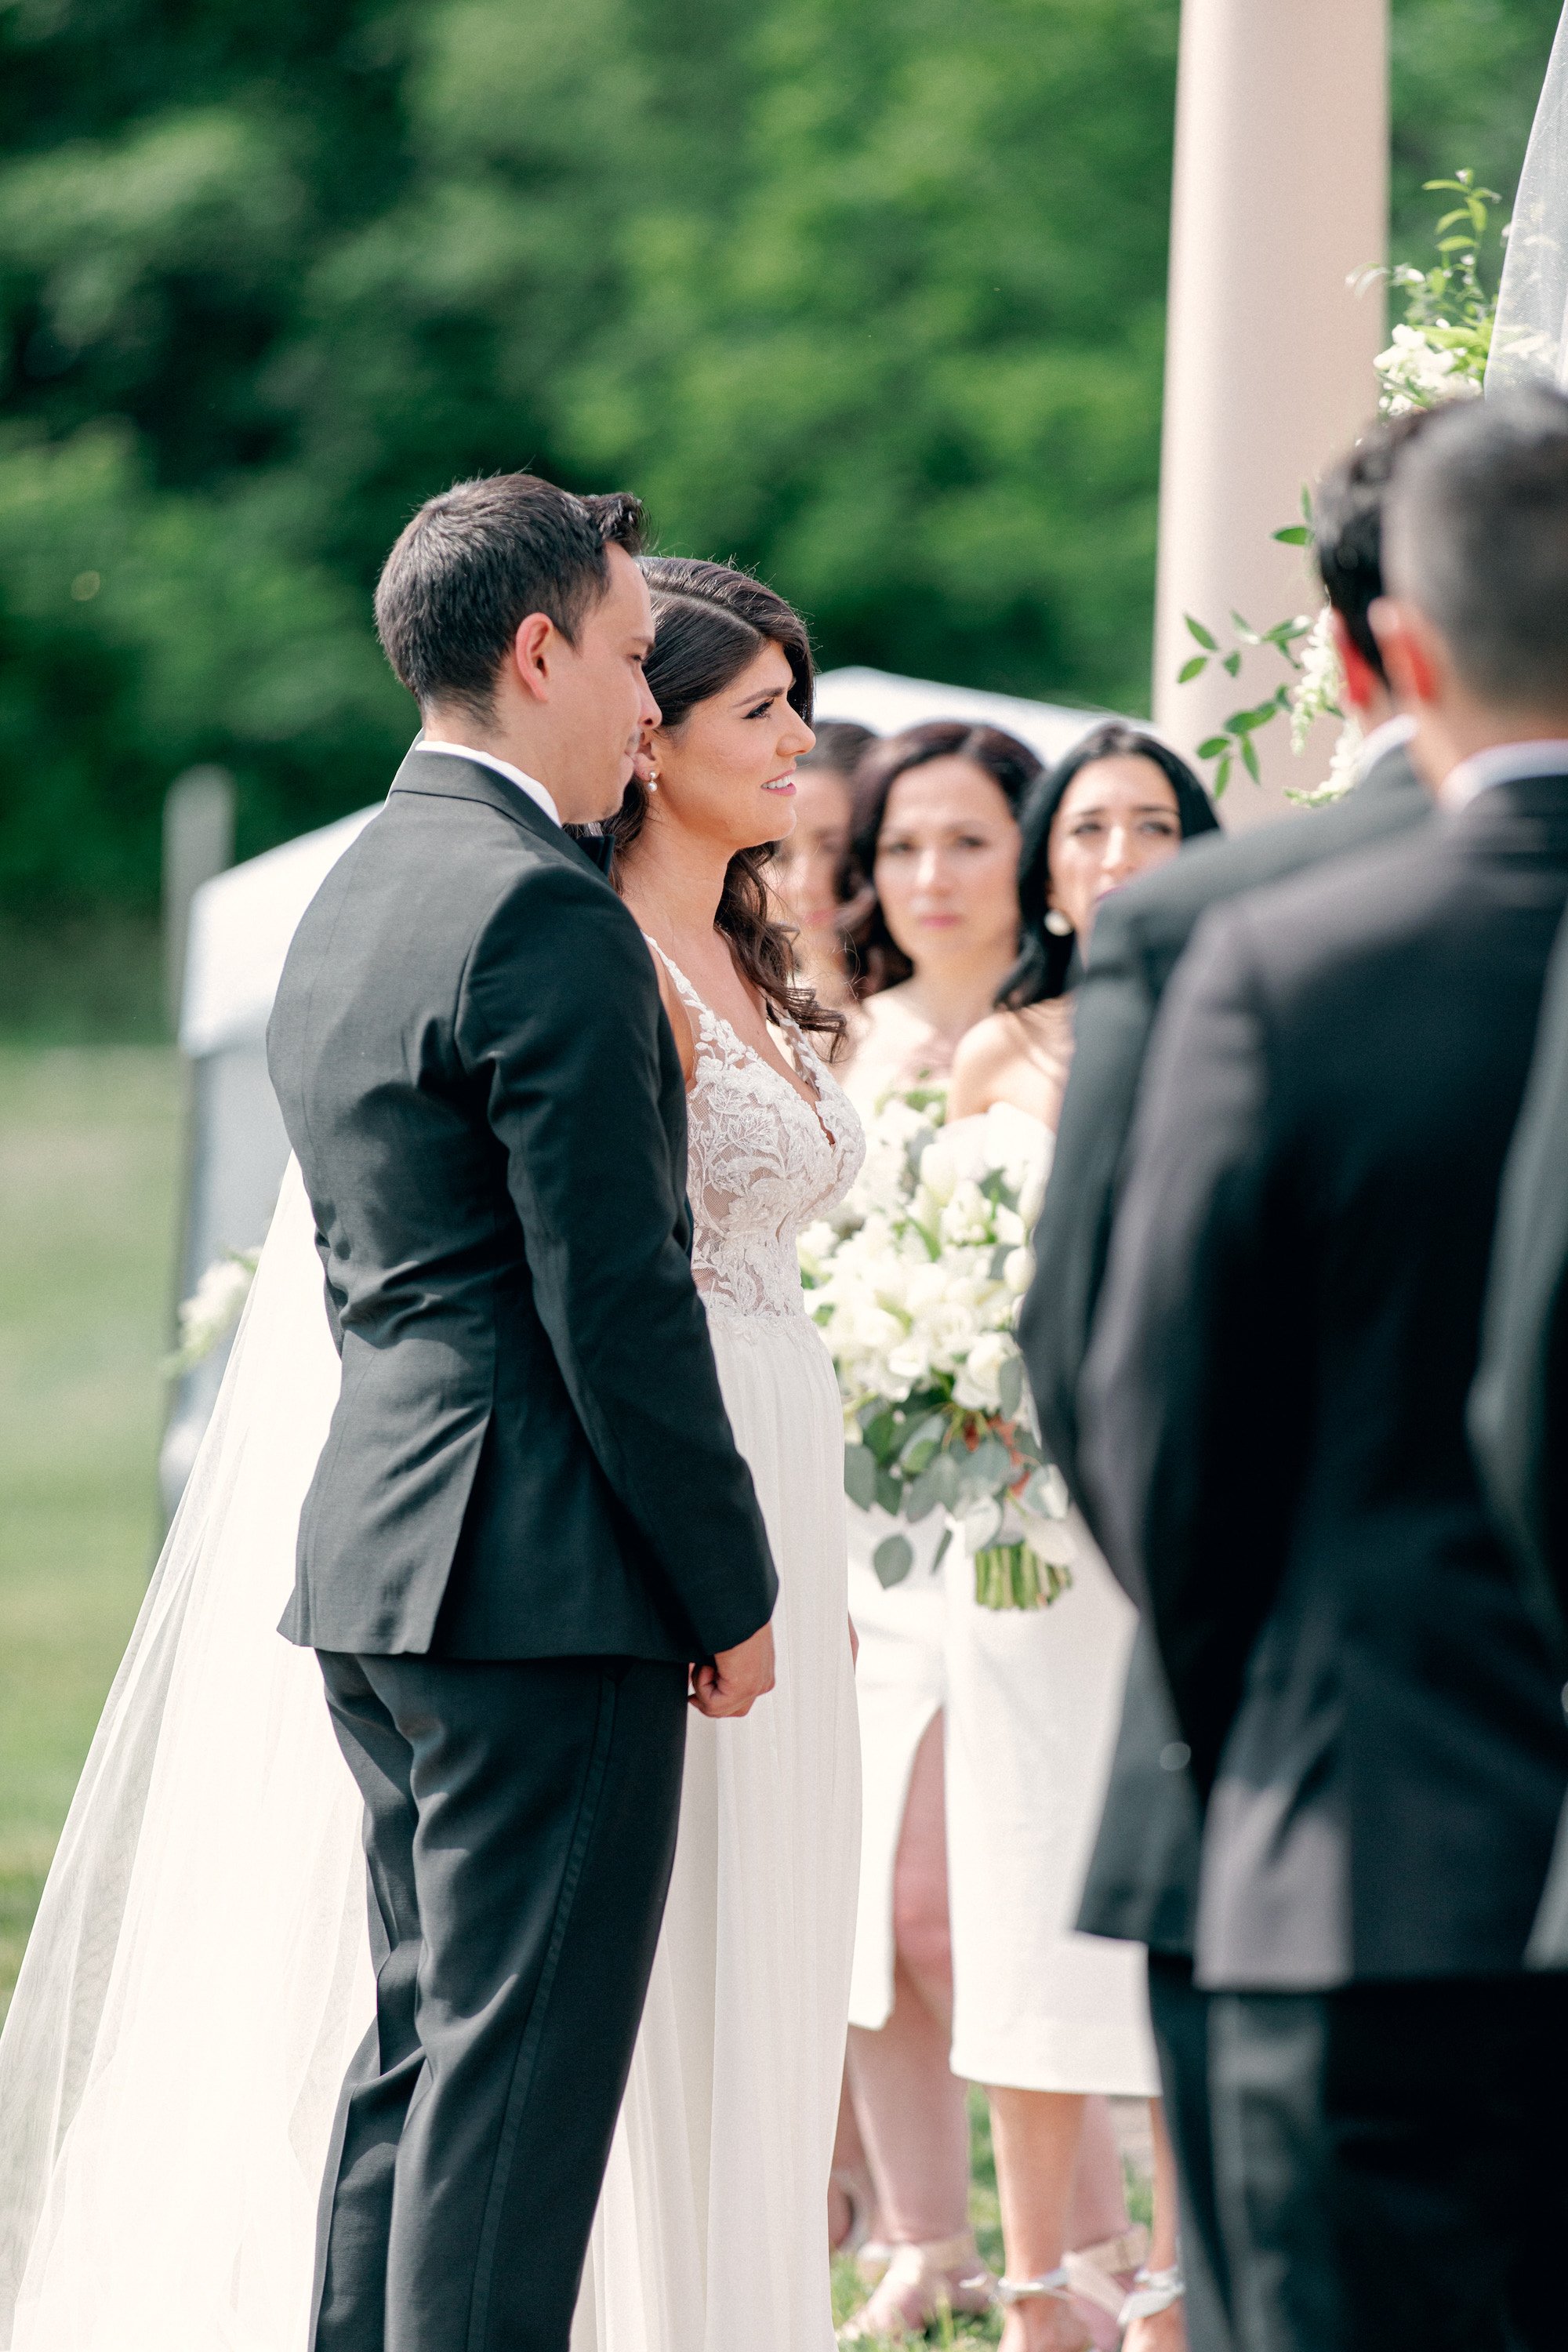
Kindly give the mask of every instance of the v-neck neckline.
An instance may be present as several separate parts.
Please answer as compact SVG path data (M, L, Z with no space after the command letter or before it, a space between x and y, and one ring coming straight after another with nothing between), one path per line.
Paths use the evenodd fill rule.
M814 1078L808 1076L803 1066L799 1071L800 1082L767 1060L766 1056L741 1034L731 1021L703 999L685 973L651 934L645 934L670 971L679 992L691 1002L704 1017L726 1032L738 1050L788 1089L811 1114L829 1150L837 1151L837 1139L823 1118L822 1099ZM797 1025L792 1022L788 1024L797 1045L805 1042Z

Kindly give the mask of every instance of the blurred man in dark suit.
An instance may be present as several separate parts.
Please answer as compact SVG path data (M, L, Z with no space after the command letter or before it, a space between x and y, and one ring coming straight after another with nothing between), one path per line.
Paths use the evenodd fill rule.
M1105 900L1097 917L1088 970L1076 993L1074 1055L1037 1244L1039 1269L1024 1310L1021 1336L1047 1444L1092 1524L1094 1512L1079 1471L1077 1390L1100 1285L1138 1082L1163 990L1205 908L1403 831L1430 817L1431 802L1410 769L1404 746L1413 722L1396 711L1367 614L1383 591L1381 521L1394 460L1428 422L1420 415L1379 422L1323 477L1314 501L1314 552L1330 600L1349 700L1365 730L1355 791L1335 808L1288 819L1233 839L1207 839ZM1182 2178L1189 2333L1195 2352L1222 2352L1229 2338L1228 2284L1215 2206L1208 2130L1206 2000L1192 1985L1192 1951L1199 1850L1199 1811L1157 1656L1145 1628L1133 1653L1108 1802L1078 1925L1086 1932L1144 1942L1149 1948L1151 2000L1171 2131Z
M1525 1104L1506 1169L1489 1288L1481 1370L1471 1400L1470 1432L1488 1494L1525 1579L1527 1592L1563 1671L1568 1674L1568 929L1564 925L1554 950ZM1528 1956L1536 1967L1568 1968L1568 1816L1565 1811Z
M1540 2259L1540 2216L1568 2210L1568 1978L1522 1971L1568 1776L1560 1679L1487 1514L1463 1430L1502 1166L1525 1086L1550 951L1568 895L1568 400L1543 388L1441 413L1399 467L1388 498L1385 597L1372 614L1390 682L1417 721L1411 751L1447 813L1419 835L1210 912L1169 992L1152 1052L1083 1389L1085 1478L1113 1562L1146 1602L1205 1810L1195 1976L1212 1990L1210 2078L1220 2169L1241 2191L1225 2223L1243 2252L1237 2332L1250 2348L1283 2303L1295 2341L1354 2348L1562 2345L1562 2293ZM1300 2258L1300 2218L1322 2202L1334 2259Z

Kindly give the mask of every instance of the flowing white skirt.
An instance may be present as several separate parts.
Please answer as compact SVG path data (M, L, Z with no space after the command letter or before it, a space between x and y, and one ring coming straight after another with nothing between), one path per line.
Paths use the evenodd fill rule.
M291 1166L212 1423L92 1745L48 1882L0 2046L0 2352L305 2352L319 2188L340 2084L373 2011L358 1796L331 1736L315 1662L274 1632L291 1584L298 1515L339 1388L303 1187ZM693 1724L675 1882L584 2287L578 2340L600 2352L829 2345L824 2211L849 1966L858 1791L844 1597L841 1430L831 1370L805 1318L788 1338L714 1333L726 1398L754 1474L781 1570L779 1689L740 1726Z
M855 1915L860 1798L858 1725L847 1625L842 1419L835 1376L818 1333L806 1318L719 1313L710 1321L722 1391L737 1442L752 1470L779 1573L775 1690L740 1723L691 1723L674 1877L647 2002L596 2222L572 2345L574 2352L826 2352L832 2345L826 2210L844 2051Z

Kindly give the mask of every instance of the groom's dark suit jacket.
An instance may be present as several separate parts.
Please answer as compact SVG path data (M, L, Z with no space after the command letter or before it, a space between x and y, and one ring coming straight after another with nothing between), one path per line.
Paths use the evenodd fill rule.
M1084 1487L1078 1457L1078 1387L1100 1293L1137 1089L1162 994L1201 917L1209 907L1398 834L1431 816L1432 803L1398 748L1384 754L1342 804L1229 837L1202 836L1173 859L1108 898L1097 916L1088 968L1075 995L1075 1049L1036 1246L1039 1269L1025 1303L1020 1337L1047 1448L1092 1527L1095 1508ZM1102 1825L1089 1873L1079 1925L1084 1931L1140 1941L1161 1952L1191 1953L1198 1876L1199 1812L1190 1777L1177 1761L1179 1733L1152 1640L1142 1626L1133 1651Z
M343 1361L342 1393L302 1517L296 1589L281 1630L321 1650L499 1659L605 1654L681 1661L732 1646L767 1621L777 1586L750 1475L733 1444L689 1258L685 1086L647 948L625 906L571 840L510 782L479 762L416 750L401 768L387 803L330 874L298 929L268 1034L271 1076L314 1210L330 1318Z
M1144 1594L1206 1812L1197 1946L1199 1981L1266 1990L1509 1971L1521 1966L1568 1779L1568 1739L1556 1674L1487 1513L1464 1434L1499 1186L1528 1070L1549 954L1568 893L1568 777L1500 783L1413 838L1251 896L1208 915L1169 991L1152 1050L1083 1389L1086 1474L1118 1572Z
M1489 1280L1481 1370L1471 1399L1470 1431L1488 1493L1562 1667L1568 1671L1568 926L1565 922L1554 949L1529 1088L1509 1159ZM1531 1958L1544 1966L1568 1966L1568 1815L1566 1811L1531 1947Z

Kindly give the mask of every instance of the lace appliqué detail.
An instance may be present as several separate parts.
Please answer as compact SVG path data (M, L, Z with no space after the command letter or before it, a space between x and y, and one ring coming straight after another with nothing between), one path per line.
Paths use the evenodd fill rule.
M865 1141L858 1114L808 1041L793 1023L785 1026L800 1074L816 1097L816 1108L704 1003L658 943L651 940L691 1017L696 1036L696 1070L689 1098L689 1190L693 1219L693 1273L709 1309L743 1316L804 1316L805 1308L797 1251L799 1232L840 1199L860 1169Z

